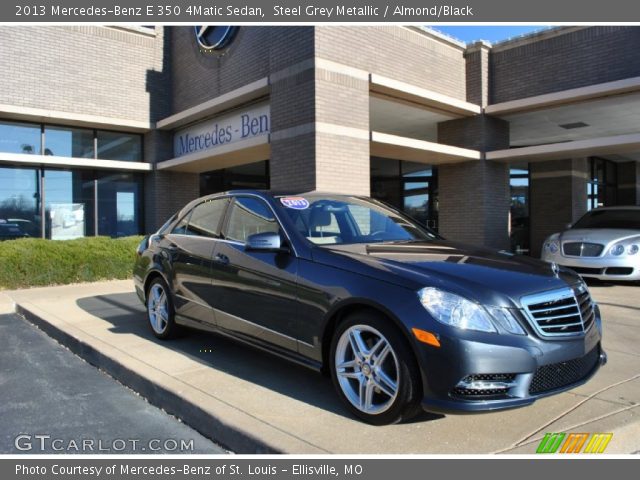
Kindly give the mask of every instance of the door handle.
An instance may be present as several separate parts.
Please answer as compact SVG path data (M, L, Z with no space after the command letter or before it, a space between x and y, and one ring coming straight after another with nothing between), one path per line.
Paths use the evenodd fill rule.
M214 261L221 264L226 265L228 265L230 261L228 256L219 253L214 256Z

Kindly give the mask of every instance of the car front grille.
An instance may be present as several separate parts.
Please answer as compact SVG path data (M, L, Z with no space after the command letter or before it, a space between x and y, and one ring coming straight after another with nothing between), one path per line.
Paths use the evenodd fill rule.
M529 388L529 393L533 395L542 393L569 386L582 380L591 374L598 363L599 357L599 347L596 347L584 356L579 358L563 362L541 366L536 370Z
M573 270L577 273L579 274L590 275L600 275L602 274L604 269L603 268L581 267L571 266L567 267Z
M530 322L537 332L542 336L560 336L581 335L589 329L595 320L594 306L589 293L585 286L581 284L573 288L566 288L523 297L521 301Z
M599 257L604 249L604 245L600 244L584 242L568 242L563 244L563 252L565 255L583 257Z
M631 267L609 267L604 271L608 275L631 275L633 272L633 268Z

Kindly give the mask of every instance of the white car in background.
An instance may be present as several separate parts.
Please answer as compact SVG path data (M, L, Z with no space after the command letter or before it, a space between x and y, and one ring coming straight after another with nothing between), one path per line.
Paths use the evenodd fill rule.
M571 268L582 276L604 280L622 280L635 281L640 280L640 206L621 206L619 207L604 207L589 211L579 220L565 231L551 235L544 241L541 258L546 261Z

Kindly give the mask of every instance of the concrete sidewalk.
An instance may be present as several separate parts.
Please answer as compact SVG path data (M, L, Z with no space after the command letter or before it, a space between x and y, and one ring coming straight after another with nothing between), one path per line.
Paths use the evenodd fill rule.
M18 311L70 349L215 441L238 453L267 452L302 453L532 453L546 432L616 432L606 453L630 453L640 451L640 293L636 286L593 286L592 293L601 306L605 320L605 347L610 361L589 383L570 392L540 400L530 407L505 412L466 416L434 416L425 414L411 423L384 427L372 427L351 418L339 402L329 379L270 355L211 334L196 332L173 342L160 342L152 336L146 324L144 309L135 295L131 281L116 281L5 292L5 305L15 301Z

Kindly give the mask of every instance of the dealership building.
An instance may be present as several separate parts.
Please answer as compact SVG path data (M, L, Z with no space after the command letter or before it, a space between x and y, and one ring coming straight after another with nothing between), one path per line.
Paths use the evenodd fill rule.
M467 45L426 28L394 26L331 26L151 27L78 25L74 26L0 26L0 69L4 76L0 92L0 222L17 224L27 235L58 239L97 235L121 236L153 231L185 203L201 195L242 187L294 192L314 190L373 196L405 211L452 239L539 255L544 238L599 205L640 205L640 26L558 27L491 45L482 41Z

